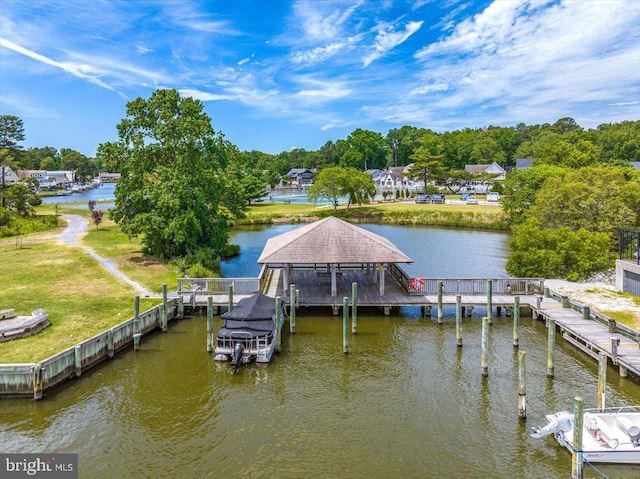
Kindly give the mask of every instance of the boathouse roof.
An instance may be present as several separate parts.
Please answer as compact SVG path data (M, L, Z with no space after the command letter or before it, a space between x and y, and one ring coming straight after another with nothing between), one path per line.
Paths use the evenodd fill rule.
M273 237L268 240L258 261L259 264L275 263L284 264L307 264L324 263L328 264L363 263L410 263L414 262L387 239L371 232L334 217L329 217Z

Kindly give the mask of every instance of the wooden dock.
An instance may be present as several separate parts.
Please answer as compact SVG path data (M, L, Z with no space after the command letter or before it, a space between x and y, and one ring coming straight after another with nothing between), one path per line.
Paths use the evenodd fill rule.
M501 308L511 314L517 295L520 308L529 308L534 318L553 321L562 338L597 360L599 352L605 353L612 363L619 366L620 375L624 377L630 372L640 379L640 333L622 325L600 313L545 288L533 279L501 279L497 280L461 279L438 280L423 278L421 283L424 291L409 291L406 286L410 279L388 270L384 272L384 293L380 294L379 276L366 273L361 270L342 270L337 273L337 295L331 295L331 278L324 271L312 269L292 270L290 281L298 292L297 307L331 307L336 315L342 306L345 297L351 299L353 283L357 285L357 307L383 307L387 314L392 307L411 306L422 307L426 315L432 314L436 308L451 307L457 305L457 296L467 315L475 308L485 308L488 316L499 317ZM183 297L185 306L194 308L206 306L207 298L212 295L214 306L219 309L257 292L281 297L284 305L288 304L289 292L283 288L281 275L276 269L261 272L261 278L180 279L178 294ZM442 294L437 294L438 288L442 289ZM229 289L233 292L230 298Z

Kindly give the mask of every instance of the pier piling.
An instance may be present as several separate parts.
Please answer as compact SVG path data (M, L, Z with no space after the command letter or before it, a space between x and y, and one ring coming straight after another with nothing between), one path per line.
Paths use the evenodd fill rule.
M580 397L574 397L574 404L573 439L574 437L572 455L572 479L583 479L583 458L582 454L583 424L583 399Z
M518 356L518 409L519 411L518 416L522 419L526 419L526 351L519 351Z
M168 328L168 316L167 293L167 284L162 284L162 301L163 299L161 314L161 326L162 332L167 332Z
M357 335L357 282L353 282L352 285L352 333Z
M234 300L233 295L234 297L234 291L233 284L230 284L228 287L228 311L231 312L233 308L233 304Z
M207 352L212 353L214 348L213 345L213 299L210 295L207 299Z
M603 410L606 406L606 379L608 362L608 358L605 352L600 352L598 355L598 395L597 402L599 410Z
M296 330L296 302L297 296L296 291L295 284L290 284L290 306L289 310L290 330L290 334L295 334Z
M282 330L279 326L283 323L280 322L285 320L282 316L282 299L280 296L276 296L276 351L280 352L282 348Z
M487 314L488 322L489 324L493 324L492 315L492 280L487 280Z
M519 347L519 331L520 309L520 297L516 295L514 299L513 314L513 346L517 348Z
M141 330L139 322L139 316L140 310L139 303L140 297L135 295L134 300L134 311L133 330L133 334L134 350L137 351L139 350L141 333Z
M462 314L461 295L456 295L456 343L458 347L462 347Z
M554 366L555 344L555 320L550 319L547 321L548 337L548 344L547 367L547 374L550 378L554 376Z
M439 324L442 324L443 322L443 281L438 281L437 286L437 304L438 302L437 309L437 319Z
M489 318L485 316L482 319L482 337L481 354L482 376L487 378L488 374L488 332Z
M349 298L344 296L343 301L343 352L348 355L349 352Z

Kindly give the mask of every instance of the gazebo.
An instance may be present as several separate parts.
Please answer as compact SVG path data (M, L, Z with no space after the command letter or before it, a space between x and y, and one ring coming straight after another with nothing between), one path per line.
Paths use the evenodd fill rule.
M282 268L283 289L286 296L294 271L314 274L318 286L323 284L325 278L331 281L331 296L337 296L337 279L345 270L358 271L362 274L370 276L371 280L379 285L379 295L384 295L385 288L384 279L386 265L394 263L412 263L413 261L386 238L334 217L329 217L274 237L268 240L257 262L270 268Z

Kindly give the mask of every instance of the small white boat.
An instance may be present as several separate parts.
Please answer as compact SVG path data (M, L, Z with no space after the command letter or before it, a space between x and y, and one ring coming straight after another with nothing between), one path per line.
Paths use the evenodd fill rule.
M280 321L276 317L275 299L261 294L256 294L249 297L241 299L231 312L224 313L221 317L224 321L223 325L217 334L217 343L214 351L216 361L231 361L233 372L237 372L240 365L253 361L264 363L269 362L276 348L277 331L282 329L284 315L280 310Z
M597 463L640 464L640 406L630 406L619 408L610 408L584 411L583 422L582 444L583 458L588 462ZM552 434L560 445L573 452L573 431L574 421L573 414L567 411L564 411L545 416L549 424L541 428L534 428L533 438L540 438Z

